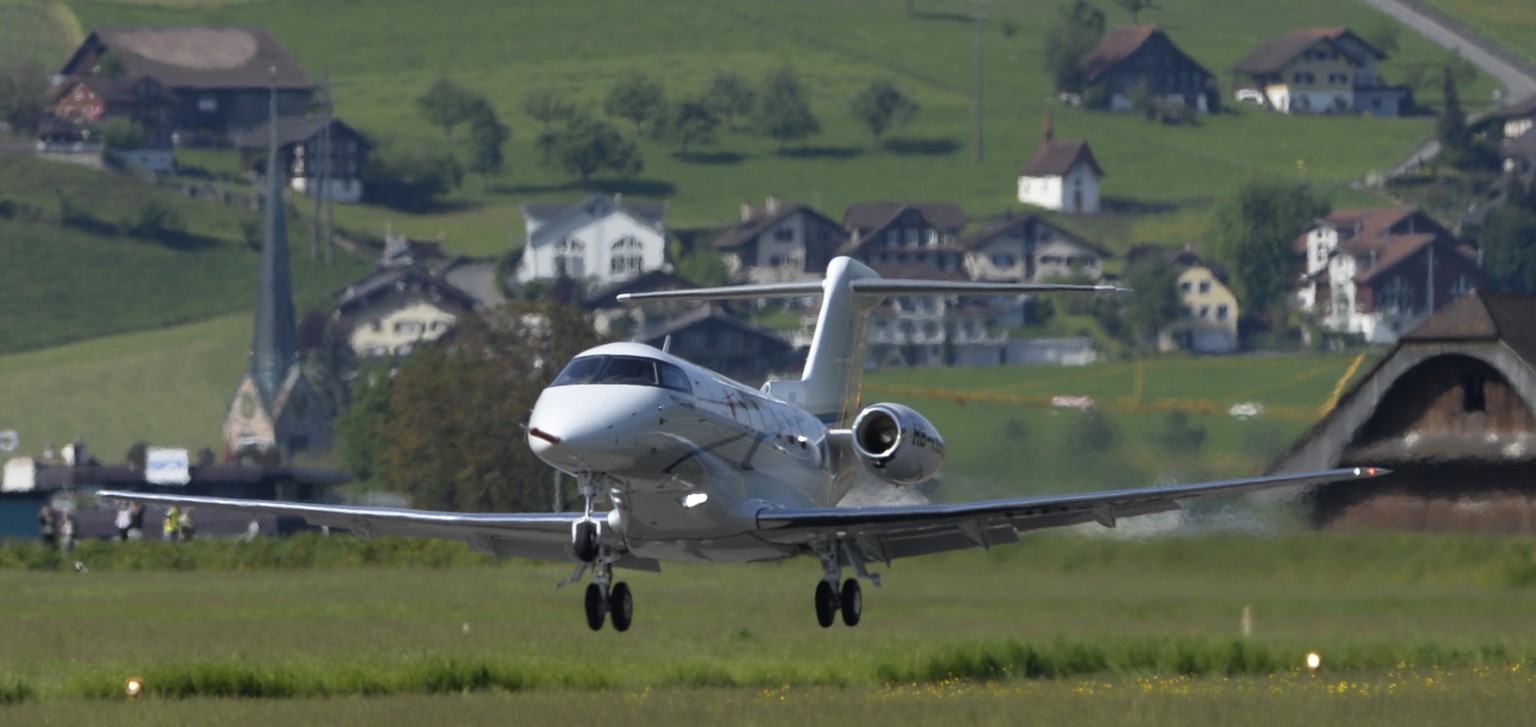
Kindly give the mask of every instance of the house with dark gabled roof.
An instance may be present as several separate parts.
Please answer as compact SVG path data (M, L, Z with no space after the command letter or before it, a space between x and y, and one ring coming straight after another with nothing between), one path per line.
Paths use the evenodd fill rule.
M326 199L344 203L359 203L364 195L363 172L372 145L363 135L339 119L322 116L300 116L278 118L277 133L280 161L293 190L313 196L317 195L324 177L330 192ZM264 123L252 131L236 135L233 141L236 148L241 150L245 167L265 174L265 153L271 134L270 126Z
M125 118L138 124L144 131L143 148L170 148L172 128L171 119L175 100L157 80L145 77L133 78L118 76L87 75L67 80L55 88L51 95L52 115L57 120L78 126L92 126L110 118Z
M1405 86L1388 86L1379 80L1376 63L1388 56L1345 27L1317 27L1297 29L1269 41L1232 66L1243 88L1256 90L1267 107L1282 113L1368 113L1378 116L1397 117L1411 107L1411 91Z
M476 299L439 276L415 266L384 267L348 286L341 294L334 312L337 327L346 333L348 343L359 358L399 357L408 354L422 342L435 340L453 328L459 317L477 307Z
M1303 262L1297 302L1301 309L1317 317L1325 329L1358 336L1371 343L1393 343L1401 334L1447 304L1475 289L1485 289L1489 283L1479 264L1476 249L1456 237L1447 228L1416 207L1341 210L1312 222L1294 244L1295 253Z
M1310 502L1316 525L1333 530L1400 530L1478 532L1528 535L1536 531L1536 295L1472 292L1449 304L1404 336L1339 398L1337 403L1270 468L1271 473L1288 473L1336 467L1379 466L1393 470L1391 476L1345 485L1325 485L1314 490Z
M1164 31L1153 24L1113 29L1085 56L1081 64L1090 99L1098 99L1094 105L1116 111L1132 111L1136 89L1144 85L1153 100L1184 105L1202 112L1220 111L1220 91L1213 74L1177 47Z
M761 283L820 278L834 254L847 242L848 236L838 224L807 205L796 203L787 204L770 195L761 208L742 203L740 223L716 235L710 245L721 254L732 279Z
M957 242L957 236L965 225L965 216L961 206L949 203L920 203L877 202L851 204L845 213L843 227L849 236L848 242L836 254L852 257L870 266L887 265L926 264L946 273L963 271L965 250Z
M697 301L650 301L643 305L630 305L619 302L617 298L620 294L690 289L697 288L696 284L666 269L656 269L600 288L588 290L581 307L592 313L594 329L601 335L626 339L636 330L655 329L701 306Z
M1019 175L1017 198L1024 203L1072 214L1091 214L1100 210L1100 193L1099 180L1105 175L1086 140L1058 140L1054 138L1051 117L1047 111L1042 141Z
M742 383L754 386L762 384L771 374L784 371L790 363L791 347L789 343L771 331L748 324L714 306L702 306L654 327L649 327L636 336L637 341L659 348L666 346L669 352Z
M268 120L268 92L277 89L279 116L300 116L309 108L315 85L298 63L267 29L252 27L106 26L94 29L65 63L58 75L69 79L90 75L119 76L128 79L153 78L175 98L171 122L185 144L204 133L218 138L257 127Z
M1103 262L1114 254L1092 243L1036 214L1010 214L964 237L959 243L966 248L966 269L971 279L981 281L1014 282L1038 282L1079 278L1095 281L1102 279Z

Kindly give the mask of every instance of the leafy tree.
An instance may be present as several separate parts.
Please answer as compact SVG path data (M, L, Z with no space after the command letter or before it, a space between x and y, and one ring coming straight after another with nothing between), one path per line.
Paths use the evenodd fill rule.
M560 96L560 94L552 89L538 89L529 93L524 100L523 110L526 114L540 123L545 131L548 131L554 122L567 120L573 117L576 112L575 106Z
M430 209L436 198L458 186L462 180L463 170L451 154L415 149L394 149L385 146L370 156L364 171L364 186L371 201L405 211L422 211Z
M142 125L130 119L122 117L111 117L100 123L98 129L98 133L105 148L110 151L117 151L137 149L144 145L145 131Z
M899 89L890 80L882 79L872 82L858 93L852 101L851 110L855 118L869 130L877 147L885 131L908 124L920 110L918 103Z
M571 357L599 341L580 309L545 303L516 304L460 318L452 340L424 349L403 366L390 385L387 413L379 430L381 478L390 489L413 496L416 506L463 511L540 511L548 509L549 469L532 455L521 426L541 391Z
M13 130L36 130L38 122L42 118L49 87L49 73L36 64L24 63L0 68L0 120L10 125Z
M1388 54L1395 53L1399 48L1399 40L1400 26L1397 22L1383 18L1363 32L1363 38L1374 47Z
M357 370L357 357L348 340L347 333L333 325L327 317L321 314L318 331L308 314L300 322L300 344L303 369L328 417L333 418L348 410L351 403L351 387L348 380ZM306 346L306 334L315 345ZM304 329L308 321L309 331Z
M710 144L714 142L721 119L705 99L689 99L679 103L665 115L665 121L657 127L666 136L677 142L679 146L679 155L687 160L689 145L694 144Z
M1154 3L1154 0L1115 0L1115 4L1133 15L1133 23L1139 23L1139 13L1148 10L1160 10L1161 8Z
M386 366L377 366L359 373L352 387L351 406L334 420L333 427L340 440L342 461L354 478L363 483L374 484L382 471L382 457L387 445L385 427L389 419L392 379Z
M1207 247L1215 259L1226 263L1231 271L1234 291L1244 309L1253 315L1281 306L1291 283L1290 275L1293 265L1291 246L1296 237L1310 220L1326 214L1327 206L1308 185L1272 178L1249 180L1215 202L1205 232Z
M604 112L609 116L629 120L634 124L637 136L641 133L643 124L658 117L665 107L665 92L660 84L639 71L633 71L625 76L611 88L604 104Z
M1118 448L1123 440L1121 429L1100 410L1096 408L1091 408L1084 411L1069 425L1067 433L1066 450L1078 456L1084 456L1109 453Z
M1143 255L1126 269L1126 283L1134 292L1125 298L1121 316L1128 331L1139 345L1153 344L1161 330L1181 316L1183 304L1177 289L1178 270L1159 253Z
M802 140L820 132L819 122L811 112L808 99L798 77L790 66L785 66L769 74L764 84L761 98L755 110L755 125L759 134L778 141L781 152L787 143Z
M610 124L603 121L579 116L570 120L564 129L541 136L538 143L547 161L570 173L577 174L585 185L596 172L608 170L624 176L637 175L645 167L640 151L633 141L627 139Z
M1103 12L1084 0L1077 0L1073 5L1063 8L1058 22L1047 28L1043 37L1042 50L1043 67L1051 76L1058 92L1081 93L1087 85L1082 66L1083 59L1103 37L1105 26L1105 17Z
M710 249L695 249L676 255L677 275L702 286L723 286L729 283L729 276L724 261L718 253Z
M470 142L471 148L469 170L480 175L480 192L485 193L488 187L488 176L502 171L505 166L505 158L502 149L503 145L511 138L511 130L499 121L494 109L488 102L477 106L470 120Z
M1482 267L1498 289L1519 292L1536 292L1536 200L1531 199L1532 193L1516 182L1506 193L1505 204L1489 212L1476 234L1476 240L1482 252Z
M752 112L756 95L745 79L740 75L732 72L719 70L703 93L702 98L719 118L723 119L730 130L736 130L738 117L748 115Z
M485 103L484 98L453 83L445 78L439 78L425 93L416 100L419 111L428 122L443 129L446 139L451 141L453 129L471 118L479 104Z

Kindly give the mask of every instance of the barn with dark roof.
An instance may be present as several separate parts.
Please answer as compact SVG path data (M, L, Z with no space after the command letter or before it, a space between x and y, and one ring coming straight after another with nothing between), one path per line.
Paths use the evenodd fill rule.
M1383 466L1394 470L1389 478L1320 487L1313 496L1314 514L1319 526L1343 530L1381 528L1438 531L1536 532L1536 295L1473 292L1459 299L1407 334L1271 469L1278 474L1339 466Z
M1168 35L1154 24L1118 28L1110 32L1082 59L1081 68L1091 96L1096 95L1102 99L1101 105L1116 111L1132 111L1132 91L1143 85L1154 98L1183 104L1202 112L1220 111L1220 91L1213 74L1176 46Z

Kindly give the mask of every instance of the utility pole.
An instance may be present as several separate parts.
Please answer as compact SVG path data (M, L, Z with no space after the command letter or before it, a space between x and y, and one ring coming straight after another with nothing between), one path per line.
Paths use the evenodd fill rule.
M982 164L984 155L983 141L983 28L985 15L984 8L984 0L977 0L976 13L975 57L974 129L974 154L973 163L978 166Z

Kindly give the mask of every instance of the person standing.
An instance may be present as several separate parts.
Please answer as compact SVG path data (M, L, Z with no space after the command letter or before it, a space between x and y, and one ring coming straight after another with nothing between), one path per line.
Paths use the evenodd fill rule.
M179 541L181 532L180 514L179 510L176 506L172 505L166 511L163 527L163 533L165 541Z
M62 517L59 533L63 550L67 552L72 551L76 544L76 522L73 512L65 512Z
M38 519L41 539L44 544L51 547L56 546L58 521L56 513L50 504L46 504L39 510Z
M126 542L128 539L128 535L133 523L133 515L131 507L128 502L120 501L115 515L114 524L118 532L120 542Z

